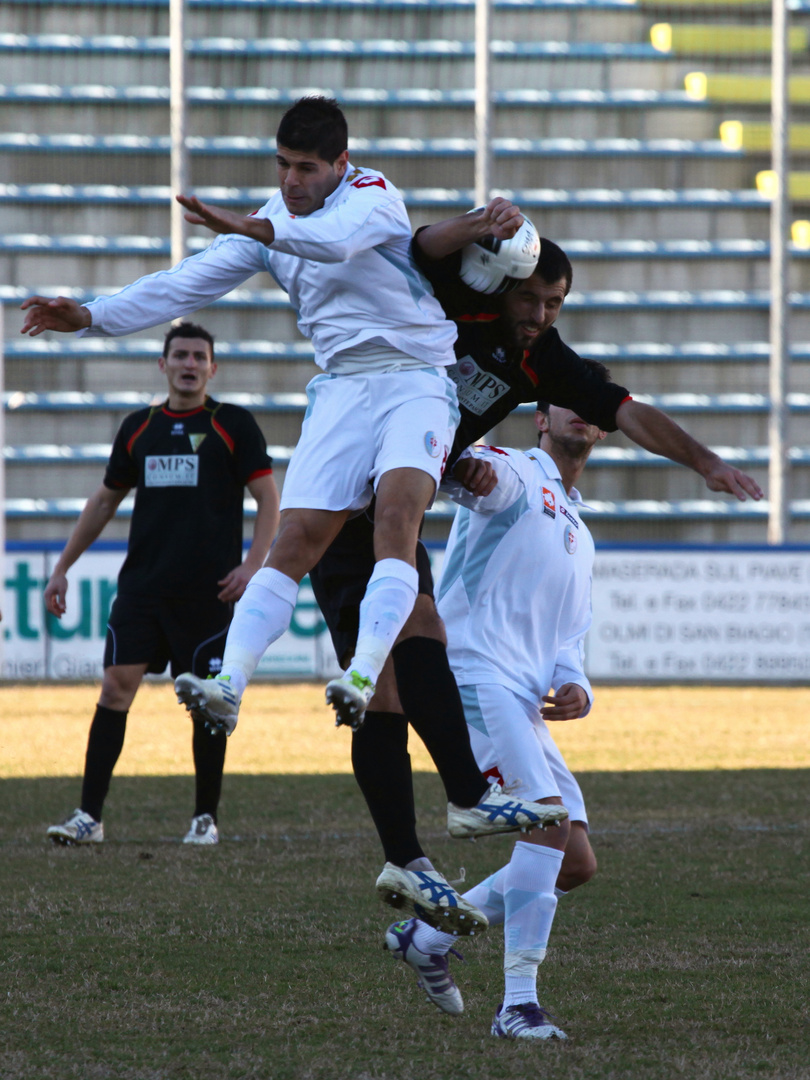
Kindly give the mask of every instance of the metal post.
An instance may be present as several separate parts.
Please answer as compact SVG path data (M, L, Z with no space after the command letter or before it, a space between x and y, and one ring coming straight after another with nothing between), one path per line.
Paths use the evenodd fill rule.
M171 255L173 265L181 261L187 256L188 223L184 219L184 209L173 199L176 194L189 192L188 155L186 143L185 42L185 0L170 0L170 104L171 170L170 183L172 195L171 214Z
M476 147L475 168L475 198L476 206L483 206L489 201L491 189L491 156L490 133L491 109L490 74L490 46L491 0L476 0L475 37L475 130Z
M788 304L789 270L787 239L789 220L788 175L788 23L787 0L772 0L772 92L771 113L772 135L772 168L775 175L775 190L771 208L770 229L770 378L769 451L769 498L768 543L775 545L785 543L788 527L787 396L789 349L787 340L789 312Z
M4 378L4 313L0 302L0 614L4 595L6 551L6 532L5 523L6 519L5 490L5 460L3 454L3 449L6 445L5 440ZM3 642L5 634L0 626L0 679L2 679L4 670L3 660L4 649Z

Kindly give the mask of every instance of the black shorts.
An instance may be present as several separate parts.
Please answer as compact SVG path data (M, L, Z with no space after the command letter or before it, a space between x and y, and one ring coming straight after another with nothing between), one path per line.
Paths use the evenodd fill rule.
M359 623L359 608L375 563L373 544L373 508L349 520L309 575L314 594L330 633L339 662L347 665L355 649ZM434 586L428 552L421 540L417 543L416 566L419 577L418 593L433 596Z
M216 599L197 599L144 597L134 594L119 594L113 603L108 624L104 656L104 668L116 665L147 664L147 671L154 674L162 673L170 662L172 678L189 671L202 678L217 674L221 668L224 647L233 607Z

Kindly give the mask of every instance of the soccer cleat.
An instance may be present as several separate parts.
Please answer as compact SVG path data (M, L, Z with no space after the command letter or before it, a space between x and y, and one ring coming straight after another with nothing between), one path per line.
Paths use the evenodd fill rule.
M453 1015L461 1014L464 1008L462 996L450 972L447 956L439 954L427 954L419 950L413 943L413 937L418 924L414 919L392 924L386 932L384 948L396 958L402 960L414 970L418 979L418 985L426 994L429 1000L444 1012ZM452 954L462 961L462 955L451 948Z
M218 844L219 840L218 828L213 819L212 815L206 813L192 818L191 825L182 842L185 844L206 845Z
M376 883L377 891L383 901L393 907L420 919L432 927L454 935L471 936L485 931L489 925L486 915L458 894L438 871L407 871L387 861Z
M227 678L202 679L190 673L183 673L175 681L174 687L179 704L184 704L193 718L203 720L212 733L223 731L228 735L232 734L238 722L239 702Z
M566 1040L568 1036L551 1022L554 1018L536 1003L522 1003L505 1008L502 1004L498 1006L491 1028L491 1034L501 1038L547 1040L553 1039Z
M104 838L103 824L95 820L88 814L80 809L76 809L65 821L60 824L51 826L47 829L47 835L53 842L66 845L80 845L103 842Z
M554 804L542 804L506 795L498 783L493 783L488 792L475 807L463 808L452 803L448 803L447 822L448 833L455 838L468 838L520 830L527 831L535 827L544 828L550 825L558 825L568 817L568 811L562 806Z
M365 711L375 691L375 686L369 678L362 676L355 670L350 670L340 677L330 681L326 688L326 700L336 711L336 726L344 724L350 726L353 731L358 729L363 722Z

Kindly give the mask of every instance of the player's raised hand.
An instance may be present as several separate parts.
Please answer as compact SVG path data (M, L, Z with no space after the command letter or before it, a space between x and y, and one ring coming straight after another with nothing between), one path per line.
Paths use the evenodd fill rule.
M758 502L763 496L763 491L754 479L718 457L703 474L707 486L711 491L724 492L734 496L740 501L745 501L749 497Z
M269 221L252 216L245 216L237 214L220 207L215 207L202 202L194 196L177 195L176 199L186 210L184 217L191 224L202 225L219 234L237 234L246 236L265 244L271 243L274 238L274 229Z
M21 309L27 312L20 333L36 336L47 330L53 330L61 332L73 332L91 326L92 318L89 310L74 300L64 297L51 298L40 296L34 296L26 299L21 305Z
M59 619L66 611L66 596L68 585L66 574L55 572L51 576L44 591L44 604L47 611Z
M496 197L489 202L483 209L483 219L487 224L492 235L501 240L509 239L515 235L523 223L524 219L519 207L504 198Z
M541 715L545 721L563 721L577 718L581 716L587 707L588 703L587 693L583 687L574 683L568 683L560 687L554 695L546 695L542 699L545 704L541 709Z

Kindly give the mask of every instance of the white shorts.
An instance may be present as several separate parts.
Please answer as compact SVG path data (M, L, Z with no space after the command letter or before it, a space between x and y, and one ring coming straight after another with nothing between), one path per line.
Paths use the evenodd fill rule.
M520 697L508 689L496 684L483 684L459 687L467 721L472 749L479 767L488 778L497 779L510 793L534 800L559 796L569 813L569 820L588 824L582 791L568 768L541 715L539 704Z
M442 368L421 368L398 372L373 372L369 374L317 375L307 386L308 405L299 439L282 484L281 509L302 508L333 510L360 510L369 504L381 476L392 469L410 467L429 473L438 487L459 419L455 385Z

